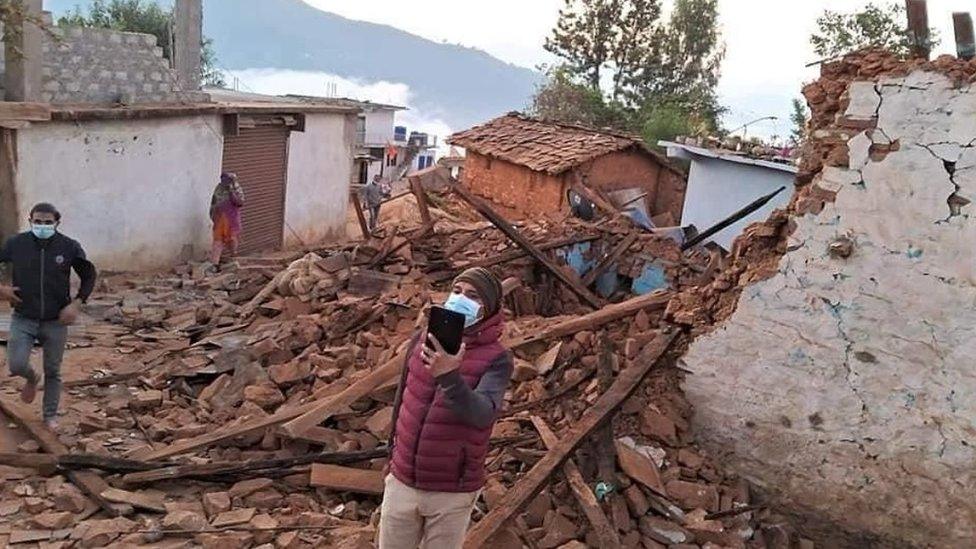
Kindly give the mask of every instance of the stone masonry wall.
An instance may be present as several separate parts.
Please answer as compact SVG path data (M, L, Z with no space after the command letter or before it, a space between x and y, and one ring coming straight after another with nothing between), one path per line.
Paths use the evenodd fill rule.
M927 69L851 82L817 84L814 110L830 102L846 130L816 129L817 167L799 190L789 210L755 231L760 238L788 237L769 247L773 270L743 286L730 319L695 340L682 362L689 372L684 387L695 409L698 439L767 494L776 508L803 516L808 533L834 547L971 547L976 530L976 365L976 220L971 202L976 196L976 95L969 66L952 61L966 73L961 81ZM841 134L847 137L835 146L820 146Z

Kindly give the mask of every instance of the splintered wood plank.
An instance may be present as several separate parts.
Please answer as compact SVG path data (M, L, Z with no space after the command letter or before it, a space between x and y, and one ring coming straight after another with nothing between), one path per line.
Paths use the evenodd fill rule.
M608 270L638 239L638 234L636 231L630 233L606 256L589 272L585 275L582 282L584 286L588 287L592 284Z
M529 253L522 249L516 248L486 257L477 259L456 265L452 271L434 277L435 282L449 279L462 270L474 267L491 267L496 265L529 257ZM557 239L547 242L536 244L537 250L544 251L571 246L576 244L598 240L599 236L582 236ZM445 250L445 257L450 258L457 252L448 254Z
M495 211L484 201L475 196L461 185L455 185L453 188L454 192L471 205L482 215L500 230L511 240L549 270L555 277L563 283L587 304L598 310L602 305L601 300L593 294L576 279L571 276L562 268L554 262L520 233L502 216Z
M163 498L153 496L140 492L135 492L114 488L108 488L101 493L102 497L111 502L129 504L136 508L162 513L166 513Z
M486 546L488 541L513 515L521 510L544 486L555 469L563 464L572 452L599 426L608 419L633 392L671 346L676 337L675 333L662 333L642 351L632 366L620 373L609 390L605 392L561 438L504 496L490 512L468 532L464 544L465 549L475 549Z
M57 456L69 454L69 449L59 441L56 435L51 431L27 409L5 399L0 399L0 409L33 437L44 451ZM101 496L102 492L110 487L102 477L92 471L69 471L66 475L70 481L108 513L113 516L122 516L132 514L133 510L131 505L121 504L109 501Z
M665 308L674 294L663 291L657 291L652 293L635 297L623 302L606 306L599 310L558 323L533 334L517 338L509 338L502 342L507 347L513 349L539 341L571 335L584 330L593 330L603 325L635 314L642 310L657 310Z
M410 176L408 179L410 184L411 190L416 197L423 226L428 227L432 226L432 219L428 205L427 196L422 184L421 179L417 176Z
M392 379L396 379L405 361L403 355L405 347L401 347L401 351L383 365L353 384L338 394L323 400L312 409L283 425L281 429L291 436L297 436L311 428L318 425L333 415L339 412L363 397L369 394L378 387Z
M382 495L384 490L384 477L381 471L361 469L316 463L312 465L310 476L310 485L335 490L366 494Z
M45 103L17 102L9 102L5 101L0 103L0 121L47 121L51 120L51 112L50 105Z
M350 404L361 398L392 377L396 377L403 364L402 356L393 359L364 377L336 395L318 399L298 407L281 410L272 415L225 428L219 428L213 432L189 439L177 441L166 447L148 452L140 452L132 457L148 461L154 461L192 451L264 429L284 424L282 428L294 436L310 427L317 425L332 415L343 410Z
M583 477L576 464L572 459L568 459L563 466L563 471L578 502L582 508L596 535L601 547L620 547L620 540L596 498ZM552 449L558 444L559 440L542 418L533 415L531 421L539 433L547 449Z

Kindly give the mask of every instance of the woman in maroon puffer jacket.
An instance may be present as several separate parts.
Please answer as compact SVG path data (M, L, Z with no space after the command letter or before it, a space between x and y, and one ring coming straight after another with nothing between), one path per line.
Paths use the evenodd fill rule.
M498 342L503 330L503 316L501 311L502 289L496 277L486 269L476 268L465 271L455 279L452 293L443 306L467 316L462 348L457 355L446 354L432 336L426 342L416 341L411 349L398 387L394 408L390 471L386 478L379 533L379 549L390 549L423 547L443 549L461 548L472 508L485 481L485 461L490 435L513 370L512 355Z

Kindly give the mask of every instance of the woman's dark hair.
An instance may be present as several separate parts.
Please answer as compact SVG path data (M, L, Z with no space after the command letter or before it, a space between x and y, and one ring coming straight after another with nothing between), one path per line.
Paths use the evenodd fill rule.
M30 218L36 213L42 213L53 214L56 221L60 221L61 217L61 214L53 204L42 202L34 205L30 211Z

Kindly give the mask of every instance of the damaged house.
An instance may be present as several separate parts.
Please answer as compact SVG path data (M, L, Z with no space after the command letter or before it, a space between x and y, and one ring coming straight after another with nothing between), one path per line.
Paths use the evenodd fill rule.
M629 202L644 205L643 211L659 226L674 226L680 224L686 188L685 175L662 155L648 148L640 137L602 130L538 120L518 113L511 113L454 135L448 141L466 150L462 181L475 193L510 209L516 214L527 217L554 214L568 209L567 192L579 178L591 189L606 192L617 205Z
M0 160L0 239L22 230L34 202L53 201L65 214L64 231L84 244L88 254L103 270L137 270L161 268L204 256L210 245L209 200L222 170L237 173L248 201L242 212L241 253L250 254L304 246L322 240L343 238L356 146L359 103L321 98L276 97L199 88L199 53L189 75L169 66L154 36L106 29L50 27L50 35L28 25L24 56L8 56L5 68L3 154ZM180 9L186 20L176 20L176 57L186 44L200 43L200 21ZM200 1L186 1L178 6L200 8Z

